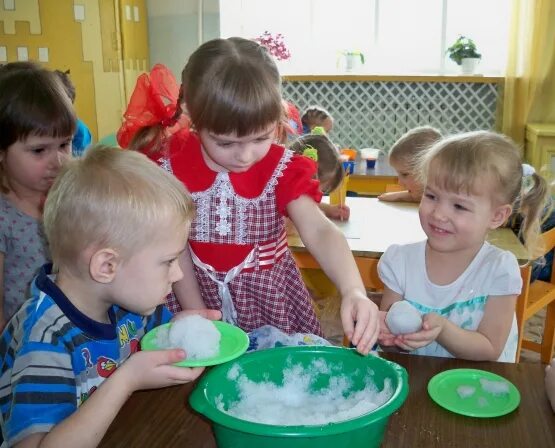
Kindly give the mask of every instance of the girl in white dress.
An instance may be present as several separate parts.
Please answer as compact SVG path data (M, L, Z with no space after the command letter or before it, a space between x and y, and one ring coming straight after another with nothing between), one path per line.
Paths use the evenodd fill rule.
M423 315L422 330L411 334L393 335L383 323L380 338L381 346L396 346L415 354L481 360L515 361L518 337L515 314L515 306L522 284L518 263L514 255L485 242L488 232L503 225L511 213L515 201L520 198L521 212L526 214L525 232L530 235L538 231L540 214L547 192L546 182L538 176L531 190L522 193L522 168L519 150L511 140L504 136L490 132L480 131L457 135L437 143L422 157L421 170L425 187L419 210L420 221L428 239L421 242L388 248L379 262L379 274L385 285L381 309L387 311L395 301L406 300Z

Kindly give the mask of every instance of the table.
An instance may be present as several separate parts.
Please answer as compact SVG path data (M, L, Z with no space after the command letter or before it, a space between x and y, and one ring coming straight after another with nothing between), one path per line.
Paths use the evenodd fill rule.
M347 188L349 191L353 191L361 195L372 196L376 196L386 191L386 186L390 184L397 184L398 180L397 173L389 164L386 156L380 156L376 161L375 167L371 169L367 168L365 160L356 160L354 172L349 177Z
M545 373L541 364L524 363L518 364L487 362L475 362L444 358L425 357L394 353L384 353L383 357L402 365L409 373L409 395L402 407L390 419L382 447L421 448L498 447L555 447L555 417L546 398L543 377ZM186 401L195 384L188 384L159 390L145 391L134 393L119 413L99 446L112 448L161 447L213 448L216 444L208 421L193 411ZM427 395L427 383L436 373L453 368L475 368L491 371L504 377L515 385L520 391L521 401L519 408L509 415L491 419L475 419L454 414L436 405Z
M383 286L376 273L376 262L391 244L407 244L423 240L426 236L420 224L417 204L388 202L382 202L375 198L346 197L346 203L351 209L350 220L345 222L334 221L344 234L354 257L366 287L379 289ZM493 230L488 236L489 242L503 249L511 251L516 257L521 265L525 265L529 261L528 254L526 250L511 230L507 228ZM302 268L319 268L318 264L306 249L295 230L288 234L288 243L298 266Z

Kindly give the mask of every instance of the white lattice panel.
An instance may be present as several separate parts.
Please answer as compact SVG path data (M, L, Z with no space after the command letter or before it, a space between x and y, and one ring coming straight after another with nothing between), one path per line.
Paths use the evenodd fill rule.
M485 83L413 82L372 81L283 81L283 97L297 105L301 113L307 106L316 104L326 108L334 118L335 124L330 136L338 146L355 148L372 147L388 149L401 134L414 127L424 125L434 126L445 134L482 129L493 130L495 126L497 100L499 95L497 84Z

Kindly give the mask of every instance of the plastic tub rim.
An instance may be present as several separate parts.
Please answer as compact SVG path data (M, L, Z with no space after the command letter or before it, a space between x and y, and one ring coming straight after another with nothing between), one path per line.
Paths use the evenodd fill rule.
M397 364L379 357L379 359L393 369L399 376L399 381L390 399L381 406L368 413L354 419L322 425L279 426L247 421L237 418L219 410L215 406L207 404L208 400L205 393L207 378L211 372L204 377L190 395L189 402L193 409L202 414L214 424L223 426L229 429L255 435L274 437L316 437L340 434L361 429L383 419L386 419L401 407L408 395L408 376L406 370ZM244 356L257 356L261 357L272 356L269 350L278 350L286 352L301 352L308 351L315 356L324 353L330 353L334 351L343 352L347 351L359 356L355 349L350 349L338 347L308 346L300 346L298 347L282 347L250 353ZM223 364L216 368L224 368Z

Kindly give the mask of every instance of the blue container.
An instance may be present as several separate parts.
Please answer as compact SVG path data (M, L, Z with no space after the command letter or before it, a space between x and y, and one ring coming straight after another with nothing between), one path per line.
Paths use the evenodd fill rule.
M353 174L355 166L355 162L353 161L345 161L342 163L343 167L343 168L346 174Z

